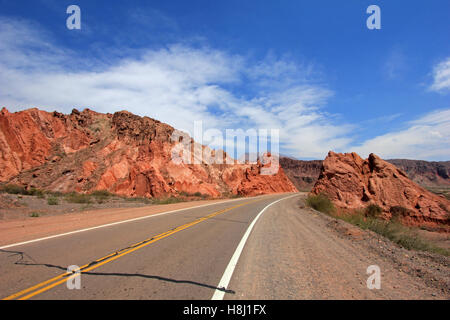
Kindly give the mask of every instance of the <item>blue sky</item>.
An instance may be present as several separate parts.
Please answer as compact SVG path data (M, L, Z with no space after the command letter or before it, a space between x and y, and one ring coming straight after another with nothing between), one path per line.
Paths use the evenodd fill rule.
M73 108L89 107L100 112L112 112L125 109L138 114L151 116L181 129L192 130L193 121L203 120L205 128L268 128L280 128L280 153L303 159L322 159L329 150L341 152L355 151L366 157L371 151L385 158L406 158L432 160L450 160L450 152L450 2L446 0L416 1L320 1L122 1L0 0L0 105L14 111L31 107L68 112ZM67 30L66 25L66 7L76 3L81 9L81 30ZM381 7L381 30L369 30L366 26L366 9L371 3Z

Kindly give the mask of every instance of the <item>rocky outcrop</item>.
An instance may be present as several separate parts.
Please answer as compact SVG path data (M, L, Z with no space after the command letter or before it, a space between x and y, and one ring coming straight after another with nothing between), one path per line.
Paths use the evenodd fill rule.
M260 174L267 164L236 164L228 158L226 164L211 164L201 160L193 164L172 162L172 150L181 141L173 141L174 128L151 118L137 116L125 111L109 114L101 114L87 109L81 112L74 109L70 115L64 115L56 112L50 113L36 109L32 109L14 113L10 113L4 108L0 115L0 182L20 184L25 186L63 192L90 192L96 190L105 190L125 196L158 197L198 192L215 197L225 194L255 195L267 193L296 191L294 186L285 175L282 169L272 175ZM203 146L199 146L201 150L212 152Z
M435 226L450 226L450 202L444 198L427 191L409 179L402 170L373 154L370 154L369 158L364 160L355 153L342 154L330 152L323 163L323 167L318 180L311 192L315 194L326 193L337 207L348 209L356 209L363 208L370 204L375 204L383 209L385 218L391 218L396 206L406 209L401 211L401 219L405 224Z
M80 150L89 146L91 139L88 131L84 130L83 126L89 125L85 123L86 115L92 111L87 111L83 115L74 112L71 116L67 116L57 113L50 113L34 109L27 110L26 112L10 113L4 107L0 112L0 181L3 181L23 171L37 166L49 161L51 157L57 157L63 154L70 154Z
M450 188L450 161L441 161L437 162L418 160L396 159L386 160L386 161L393 164L405 172L408 177L416 183L423 187L440 188ZM310 191L316 182L320 174L322 166L323 160L309 160L311 161L298 160L286 157L280 157L280 164L289 178L299 190L306 191Z
M298 190L305 191L310 191L313 187L317 180L320 174L322 166L323 160L309 160L311 161L298 160L286 157L280 157L280 164L288 178L291 180Z

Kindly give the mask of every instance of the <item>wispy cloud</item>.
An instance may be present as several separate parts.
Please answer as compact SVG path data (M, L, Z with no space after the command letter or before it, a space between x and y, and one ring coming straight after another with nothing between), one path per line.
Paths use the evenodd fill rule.
M280 129L281 152L295 157L310 158L323 158L329 150L342 151L358 151L365 155L372 151L388 158L401 157L432 159L450 158L449 133L450 121L449 110L432 113L407 125L409 129L387 133L359 144L353 139L353 130L358 125L340 121L338 116L327 112L326 107L334 93L322 80L322 76L314 65L271 54L261 60L257 60L208 47L177 43L161 48L141 49L130 54L115 56L116 51L127 52L128 48L103 49L111 55L92 58L87 58L55 43L45 29L31 22L0 18L0 42L2 46L0 53L0 105L15 111L31 107L70 112L72 108L89 107L100 112L113 112L125 109L140 115L146 115L167 123L179 129L192 131L194 121L203 120L204 129L215 128L223 131L228 128Z
M433 70L433 82L430 88L430 90L438 92L442 92L442 93L450 91L450 57L447 57L446 59L435 66Z
M406 56L400 48L396 47L396 48L392 49L388 55L385 61L383 66L383 70L387 78L392 80L400 78L407 70L408 65Z
M411 121L406 129L385 134L366 141L361 145L352 148L352 150L357 152L366 157L369 153L373 152L385 158L431 159L440 160L448 160L450 155L450 109L444 110L434 111L423 116L413 121Z
M310 157L321 157L329 150L344 144L349 139L340 137L348 132L348 126L332 124L322 107L333 93L323 85L311 83L307 80L314 72L311 67L271 55L260 61L253 62L244 57L206 47L196 48L177 44L161 49L144 50L139 56L116 60L110 64L97 64L95 70L82 67L77 70L68 69L66 65L87 66L90 62L81 60L69 51L57 47L34 26L32 30L28 25L8 20L0 20L1 30L8 26L7 32L0 33L0 40L6 48L0 54L0 64L2 71L0 78L0 103L14 110L37 106L48 110L57 109L68 112L73 108L90 107L101 112L112 112L124 109L142 115L147 115L182 129L191 130L195 120L202 120L206 129L213 127L223 130L229 128L281 129L281 138L285 147L297 156ZM260 88L250 95L242 93L250 86ZM24 45L11 40L21 38Z

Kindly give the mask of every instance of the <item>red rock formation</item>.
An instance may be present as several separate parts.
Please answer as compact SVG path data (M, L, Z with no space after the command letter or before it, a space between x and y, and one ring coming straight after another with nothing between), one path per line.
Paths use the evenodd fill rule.
M50 155L57 157L59 153L72 153L89 146L90 139L86 132L81 128L83 116L75 113L71 116L67 117L57 113L50 113L34 109L27 110L26 112L10 113L4 107L0 112L0 181L16 175L20 172L42 164L49 160Z
M372 203L378 205L384 210L386 219L391 217L390 211L393 206L400 206L406 208L409 212L401 219L404 223L412 225L445 226L450 226L450 202L444 198L427 191L410 180L402 170L372 154L365 161L355 153L338 154L330 151L323 163L323 168L319 178L312 191L313 194L326 193L337 207L349 209L363 208Z
M176 143L170 139L175 129L168 125L147 117L140 117L125 111L109 114L100 114L87 109L80 113L76 109L68 116L56 112L50 113L34 109L13 113L3 109L0 115L0 182L9 182L49 190L65 192L90 192L94 190L105 190L126 196L157 197L179 194L181 192L193 193L198 192L215 197L225 194L253 195L267 193L297 191L281 169L275 175L260 175L263 165L233 164L208 164L204 162L197 164L175 163L172 159L172 150Z
M437 162L418 160L395 159L386 161L394 165L398 168L404 171L411 180L423 187L439 188L443 188L444 190L450 186L450 161L441 161ZM320 175L323 160L310 160L308 161L292 159L287 157L280 157L280 164L288 177L294 184L298 190L311 190Z

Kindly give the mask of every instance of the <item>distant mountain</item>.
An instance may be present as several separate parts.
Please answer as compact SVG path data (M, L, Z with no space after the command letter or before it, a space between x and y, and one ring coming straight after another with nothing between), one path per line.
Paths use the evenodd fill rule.
M285 173L299 191L310 191L314 185L318 178L320 174L323 161L321 160L312 160L310 161L298 160L287 157L280 157L280 164L283 169Z
M393 159L391 160L387 160L388 162L393 164L397 167L403 170L408 176L412 180L418 184L427 187L443 187L447 186L450 187L450 161L435 162L431 162L420 160Z
M385 160L394 165L405 172L409 179L424 187L450 187L450 161L432 162L420 160L392 159L393 160ZM321 160L314 160L310 161L298 160L287 157L280 157L280 163L286 174L293 183L299 190L308 191L312 188L319 177L323 161Z

